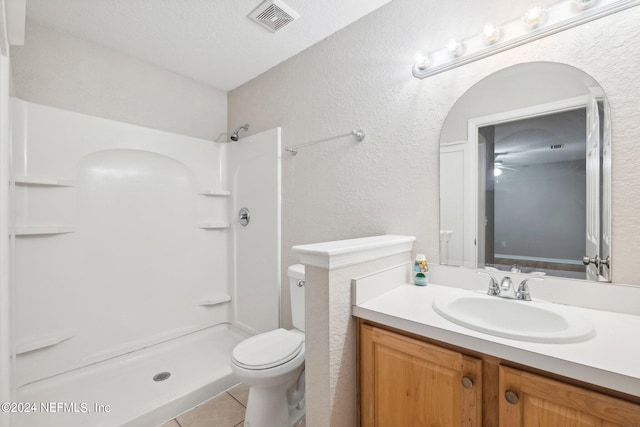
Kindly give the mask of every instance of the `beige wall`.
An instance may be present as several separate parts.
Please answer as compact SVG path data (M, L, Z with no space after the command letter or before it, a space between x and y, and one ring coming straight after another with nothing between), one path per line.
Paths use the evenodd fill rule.
M223 91L100 46L49 29L33 21L27 21L25 45L11 47L11 57L14 88L14 95L24 100L59 108L128 123L210 140L218 139L226 130L227 118L227 94Z
M439 256L439 136L441 124L457 98L480 79L507 66L528 61L557 61L581 68L599 82L608 95L612 110L614 147L613 156L613 278L616 282L640 285L635 254L640 253L640 169L636 166L640 157L640 136L638 100L640 93L640 25L640 6L423 80L411 77L412 59L415 51L425 46L440 47L453 35L469 35L467 16L491 20L501 2L427 2L420 0L395 0L361 20L229 93L229 125L248 122L253 133L276 126L283 126L283 146L339 135L360 127L368 133L363 143L347 137L301 149L296 157L283 153L283 268L298 261L289 248L293 245L387 233L417 235L416 251L426 253L428 259L437 261ZM288 290L283 280L283 324L288 324Z

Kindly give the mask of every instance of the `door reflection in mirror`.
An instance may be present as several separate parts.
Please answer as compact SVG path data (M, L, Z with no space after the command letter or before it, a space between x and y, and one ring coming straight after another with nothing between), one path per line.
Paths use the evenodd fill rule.
M585 239L580 237L586 230L586 131L586 108L567 111L481 127L478 131L479 191L478 266L488 265L503 269L517 264L522 272L543 271L568 277L585 278L585 270L582 260L585 250Z
M583 265L584 258L604 260L610 255L611 131L608 104L603 90L595 80L579 69L564 64L545 62L534 62L508 67L484 78L464 93L451 109L442 126L440 145L440 263L473 267L486 267L591 280L610 280L610 267L602 263Z

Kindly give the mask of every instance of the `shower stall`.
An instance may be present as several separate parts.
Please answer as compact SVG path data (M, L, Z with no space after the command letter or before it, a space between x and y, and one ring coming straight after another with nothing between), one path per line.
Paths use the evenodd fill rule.
M179 135L12 99L11 250L13 401L36 404L32 409L10 415L15 427L100 425L153 426L192 407L237 383L229 367L231 351L238 342L253 334L279 327L280 247L280 128L273 129L225 144ZM245 227L236 221L239 208L250 210L252 219Z

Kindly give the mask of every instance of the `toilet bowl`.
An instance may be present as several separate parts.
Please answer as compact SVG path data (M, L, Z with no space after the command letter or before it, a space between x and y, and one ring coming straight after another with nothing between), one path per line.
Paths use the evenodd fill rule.
M249 395L245 417L245 427L297 427L302 423L305 411L305 397L304 365L305 355L304 332L304 265L297 264L289 267L289 277L293 324L295 329L287 330L282 328L255 335L239 343L233 350L231 366L233 372L241 382L249 386Z

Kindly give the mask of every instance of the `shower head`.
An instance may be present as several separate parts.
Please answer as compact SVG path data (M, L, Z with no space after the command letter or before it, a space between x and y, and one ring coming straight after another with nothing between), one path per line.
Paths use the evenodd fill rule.
M248 123L239 127L234 131L230 137L231 140L234 141L238 141L239 137L238 134L240 130L248 131L249 127Z

